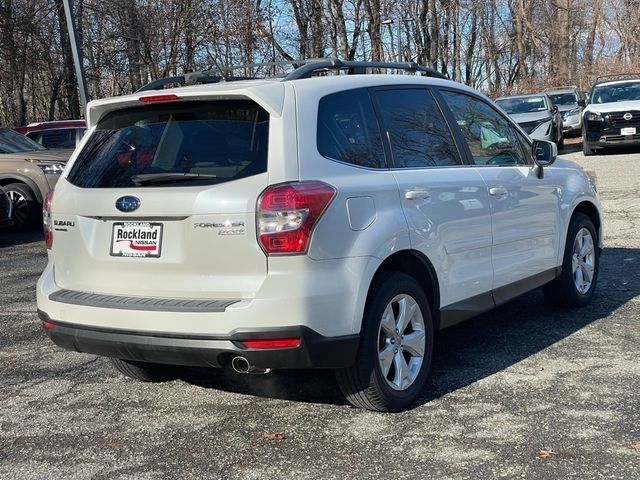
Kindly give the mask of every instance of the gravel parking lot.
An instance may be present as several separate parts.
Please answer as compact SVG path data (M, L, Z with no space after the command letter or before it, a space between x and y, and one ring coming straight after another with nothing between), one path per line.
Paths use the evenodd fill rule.
M606 249L601 259L601 278L594 303L581 311L556 311L546 306L539 290L438 336L431 380L420 404L401 414L378 414L354 409L343 402L330 372L280 372L259 376L242 376L226 371L190 369L180 380L164 384L142 384L119 376L104 358L60 350L47 339L36 316L35 283L47 260L44 245L36 234L1 233L0 245L0 479L89 478L103 479L207 478L254 479L273 478L546 478L640 478L640 274L640 152L625 152L584 158L573 144L566 156L596 171L605 212Z

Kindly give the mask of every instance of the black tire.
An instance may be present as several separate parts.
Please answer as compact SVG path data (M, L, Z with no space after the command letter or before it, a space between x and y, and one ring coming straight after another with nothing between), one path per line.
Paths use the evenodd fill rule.
M422 392L429 373L433 349L433 325L428 301L421 287L412 277L401 273L384 273L374 282L364 312L360 346L354 366L347 368L336 370L337 382L346 399L354 406L370 410L386 412L403 410L413 404ZM398 295L408 295L415 301L420 310L425 335L424 350L422 361L414 380L405 390L399 390L392 388L383 374L378 357L381 338L381 324L384 311ZM386 375L394 373L395 363ZM405 349L400 355L412 355Z
M41 224L42 216L42 205L38 202L34 193L27 185L20 183L12 183L4 187L6 193L13 203L13 218L14 226L16 230L28 230L33 229Z
M561 275L550 283L544 286L543 290L547 301L553 305L569 308L579 308L584 306L590 302L594 294L598 280L599 268L598 234L591 219L586 215L582 213L575 213L572 218L569 225L564 252ZM590 286L586 292L580 292L577 287L574 279L573 262L574 244L578 233L584 228L590 233L593 243L593 272Z
M593 156L595 153L594 149L591 148L588 143L584 140L583 141L583 155L586 156Z
M121 359L111 358L112 363L118 371L126 376L139 381L156 383L174 380L179 377L179 367L171 365L157 364L133 361Z
M583 127L582 133L582 137L583 155L586 156L590 156L594 155L595 151L594 150L589 144L587 140L587 136L586 132Z

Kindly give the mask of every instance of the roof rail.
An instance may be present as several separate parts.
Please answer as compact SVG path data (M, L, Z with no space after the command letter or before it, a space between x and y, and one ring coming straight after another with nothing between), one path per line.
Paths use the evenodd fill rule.
M388 69L403 70L414 73L419 72L426 76L444 79L448 79L445 75L430 67L423 66L413 62L391 62L369 61L344 61L334 58L326 58L324 59L314 59L299 67L284 78L284 81L294 80L308 78L312 77L314 73L324 70L347 70L349 74L365 74L367 69Z
M180 84L189 85L255 79L255 77L237 76L230 75L234 70L265 67L292 65L296 67L294 71L283 77L283 81L287 81L312 77L316 72L332 70L347 70L349 74L364 74L369 69L389 69L402 70L414 73L420 72L425 76L444 79L449 78L435 69L412 62L344 61L334 58L321 58L317 59L292 60L245 64L230 66L204 71L189 73L183 75L163 78L151 82L137 89L134 93L152 90L158 90L169 84Z
M640 73L622 73L618 74L612 74L608 75L598 76L594 82L594 85L611 81L637 78L640 79Z
M294 65L296 68L306 63L318 61L314 59L305 60L279 61L245 64L223 67L184 74L179 76L167 77L153 81L141 87L134 92L135 93L151 90L157 90L169 84L180 84L189 85L211 83L217 83L225 81L234 81L255 79L255 77L243 76L232 76L231 73L235 70L250 68L255 68L277 66Z

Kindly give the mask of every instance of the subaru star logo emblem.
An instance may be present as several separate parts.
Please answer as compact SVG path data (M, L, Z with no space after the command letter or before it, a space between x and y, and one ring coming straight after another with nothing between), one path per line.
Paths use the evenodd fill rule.
M633 117L634 116L630 113L625 113L623 117L626 121L628 121L632 119Z
M124 212L132 212L138 209L140 205L140 201L137 197L131 196L124 196L117 199L115 205L118 210Z

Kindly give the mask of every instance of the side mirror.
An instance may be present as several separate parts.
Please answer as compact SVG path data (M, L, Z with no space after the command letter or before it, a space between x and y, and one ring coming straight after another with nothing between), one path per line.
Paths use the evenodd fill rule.
M552 165L555 161L557 157L557 146L555 143L541 140L534 140L532 146L532 156L537 166L544 167Z

